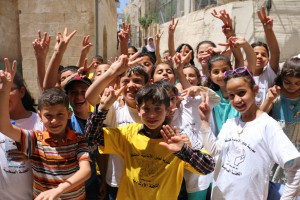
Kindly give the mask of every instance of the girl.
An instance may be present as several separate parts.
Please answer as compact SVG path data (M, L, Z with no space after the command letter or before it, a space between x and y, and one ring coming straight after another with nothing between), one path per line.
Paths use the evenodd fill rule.
M225 86L224 77L224 72L232 69L231 63L228 57L223 55L216 55L211 58L208 62L208 68L209 76L204 86L208 87L216 92L221 98L220 104L213 108L213 116L216 126L216 130L214 131L217 135L220 131L223 125L227 119L239 116L239 112L230 104ZM232 37L228 42L233 46L238 46L243 47L246 54L247 59L249 66L253 66L255 62L255 55L250 45L245 39Z
M286 190L283 199L293 199L300 188L300 154L288 139L279 125L270 117L265 113L259 109L255 102L255 96L258 91L258 87L255 83L251 74L246 67L240 67L235 70L225 71L225 85L231 104L242 116L227 120L216 140L210 128L209 123L210 107L209 109L208 98L199 105L199 112L201 119L201 131L205 149L213 156L219 156L216 166L214 176L214 183L212 193L212 199L256 199L258 200L267 199L269 174L275 161L287 170L287 179Z
M284 65L282 69L281 74L277 77L275 81L276 85L268 90L268 96L266 100L261 107L263 111L268 112L271 110L271 114L274 119L279 122L285 133L290 140L300 152L300 58L295 57L287 60ZM273 182L278 183L284 184L286 181L284 174L283 169L278 166L274 168L273 178ZM278 86L282 89L280 91ZM280 93L278 97L278 93Z
M0 189L0 194L1 198L8 199L32 199L32 185L33 183L31 166L29 162L24 158L23 154L18 152L14 141L1 133L0 134ZM19 74L16 74L14 78L12 87L9 96L9 112L11 120L13 120L16 126L26 129L31 130L39 130L43 131L43 126L34 107L34 100L29 92L23 79ZM9 155L7 147L13 148L13 155ZM18 185L18 192L14 192L14 187Z
M183 73L185 76L185 77L190 84L190 85L195 86L200 86L201 84L201 77L200 72L198 68L192 65L187 65L183 67ZM183 90L181 84L179 83L175 86L177 87L179 91L181 91Z
M129 57L133 56L136 52L138 52L137 48L134 46L129 46L128 49L128 55Z

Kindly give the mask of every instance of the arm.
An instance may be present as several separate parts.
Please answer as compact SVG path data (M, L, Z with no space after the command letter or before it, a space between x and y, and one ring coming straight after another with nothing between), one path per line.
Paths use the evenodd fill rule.
M174 19L174 15L172 18L172 22L169 26L168 31L169 32L168 39L168 46L170 54L170 55L172 58L175 54L174 39L174 34L176 29L177 23L178 25L178 21L177 19L175 23Z
M160 30L156 35L155 40L156 45L155 43L155 48L156 64L157 64L161 62L160 49L160 39L163 33L162 31L160 34Z
M270 17L266 15L266 11L264 6L262 6L262 12L258 11L257 12L258 16L260 20L263 25L264 30L266 37L267 43L269 47L270 54L269 58L270 56L269 62L271 67L276 74L278 73L279 69L280 50L279 47L277 39L273 30L273 19Z
M183 72L183 68L187 62L188 64L191 57L192 51L191 51L185 56L184 56L181 54L177 54L172 58L173 62L174 70L175 70L178 77L180 84L181 82L182 89L185 89L191 87L191 85L187 79L186 78Z
M120 55L125 54L123 55L128 55L128 43L130 31L130 25L126 25L123 21L122 26L122 28L119 34L118 33L119 45Z
M45 75L45 69L46 57L48 53L49 49L50 41L50 37L47 38L47 32L44 33L44 37L42 40L41 36L41 32L39 30L38 33L38 38L33 41L32 43L34 50L35 55L37 64L37 75L39 88L42 90L43 86L43 83Z
M84 36L82 44L82 47L80 57L76 65L76 66L81 67L84 65L85 59L86 59L89 52L90 48L92 45L89 41L89 36Z
M280 87L276 85L272 86L274 87L268 89L268 95L266 99L260 107L261 110L268 113L270 112L272 108L274 103L273 102L276 97L280 94Z
M13 61L13 65L11 69L9 61L6 57L4 60L6 71L0 70L0 97L1 95L0 102L0 131L4 134L17 142L21 142L21 133L20 129L12 125L11 125L10 121L9 110L9 99L11 87L13 83L14 76L16 72L16 65L17 65L16 61Z
M184 161L188 163L195 169L202 174L206 174L210 173L214 170L215 164L214 160L211 156L200 151L191 149L184 141L176 127L174 127L174 131L169 125L164 125L162 131L161 129L161 134L165 140L165 142L160 142L159 144L163 146L167 149L172 152L179 158Z
M91 173L90 164L88 160L82 160L80 161L79 162L79 170L69 178L62 183L59 184L58 187L51 189L41 193L37 196L35 200L52 199L57 199L64 193L82 184L90 177Z
M299 158L295 158L297 159L291 161L287 163L285 167L286 175L285 174L287 181L285 185L283 194L281 197L282 200L294 199L296 197L300 195L300 163Z
M75 35L76 31L74 31L69 35L67 37L67 29L66 27L63 34L59 33L58 34L57 38L57 42L54 48L54 52L52 56L46 71L45 78L43 84L43 89L47 89L55 87L58 81L55 77L57 77L59 66L61 62L65 51L69 42L72 38Z

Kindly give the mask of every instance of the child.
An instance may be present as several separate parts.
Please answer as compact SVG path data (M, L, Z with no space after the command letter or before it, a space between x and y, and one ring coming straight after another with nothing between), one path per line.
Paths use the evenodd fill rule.
M256 86L251 74L246 67L241 67L236 69L225 72L225 86L229 96L230 102L235 109L242 114L240 117L229 119L223 126L217 140L215 138L210 128L209 123L210 110L207 98L199 107L199 111L201 118L201 128L205 149L209 151L213 156L218 156L217 166L214 175L214 183L212 193L212 199L266 199L268 194L269 174L275 161L282 167L285 168L287 172L286 176L287 180L286 189L283 199L292 199L298 195L300 187L300 154L286 136L279 125L270 117L259 109L255 103L255 96L258 91L258 87Z
M31 165L28 159L27 160L23 153L18 151L14 141L8 137L0 133L0 180L1 184L0 188L0 194L1 198L6 199L32 199L32 189L33 179ZM11 89L9 95L9 114L10 118L14 123L18 127L31 130L43 130L43 126L34 107L34 100L31 95L27 88L25 83L22 77L17 73L14 78ZM18 192L15 192L15 188L12 186L18 186ZM6 59L5 62L9 62Z
M177 199L183 175L184 166L189 167L182 160L186 161L201 173L204 174L210 173L213 169L214 163L213 159L208 155L204 154L199 151L194 151L185 144L177 131L164 127L164 131L160 131L163 127L164 122L168 113L170 103L170 99L166 90L155 84L147 85L140 89L136 96L137 109L140 117L143 124L130 124L126 126L115 128L102 128L104 119L107 112L104 103L110 101L111 96L114 96L113 91L109 94L107 99L103 100L103 105L101 110L90 118L87 130L90 139L95 142L100 146L102 146L105 153L116 153L124 159L125 166L123 170L122 178L118 194L117 199ZM162 134L166 142L162 139L161 134Z
M187 65L185 66L184 66L182 71L185 76L185 77L192 87L193 86L200 86L201 84L201 77L200 72L198 68L192 65ZM182 86L179 82L176 87L177 87L179 91L183 91Z
M296 57L295 58L291 58L286 61L282 69L280 74L275 81L276 85L272 88L270 88L266 100L261 107L262 111L269 112L271 109L271 115L280 125L285 133L296 148L300 151L300 92L300 59ZM272 175L272 181L276 183L281 183L277 186L286 182L283 169L279 166L275 166L274 171Z
M223 124L225 123L227 119L239 116L239 112L236 111L229 102L224 80L224 72L232 69L231 63L228 57L221 55L216 55L209 60L208 65L209 76L205 85L216 92L221 98L220 104L213 108L213 117L216 124L216 136L221 129ZM250 45L245 39L232 37L228 42L236 45L240 45L245 51L248 63L251 67L255 62L255 55Z
M62 90L54 88L44 91L39 99L38 107L39 111L39 115L47 131L43 132L37 131L30 131L18 128L10 124L9 111L8 113L9 95L15 71L16 62L14 62L13 69L6 65L6 71L0 71L1 83L0 94L1 92L0 107L0 131L17 142L22 152L31 159L34 178L33 191L34 198L39 199L82 199L85 197L84 182L90 175L90 168L87 144L84 137L66 128L68 119L70 116L70 112L68 108L69 103L66 94Z
M274 85L274 80L276 77L279 70L279 65L280 51L278 43L275 34L273 30L273 19L266 15L266 11L264 5L262 8L262 12L258 11L257 13L260 20L263 26L266 37L267 43L259 42L252 43L251 46L252 46L257 58L256 61L256 66L252 70L256 83L259 87L259 91L256 97L256 102L258 106L262 105L266 98L268 89ZM268 47L269 44L269 49Z

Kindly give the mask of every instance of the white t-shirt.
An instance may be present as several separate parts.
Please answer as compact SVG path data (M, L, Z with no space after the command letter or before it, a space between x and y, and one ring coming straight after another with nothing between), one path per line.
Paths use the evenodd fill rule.
M268 92L268 88L272 87L274 84L274 80L277 76L269 64L267 64L267 65L264 69L262 74L258 76L254 76L255 83L257 84L259 88L258 93L255 98L256 104L258 106L260 106L265 100Z
M268 192L269 174L275 162L282 167L289 161L300 157L300 154L284 133L276 121L264 112L260 117L250 122L244 123L238 118L228 119L222 128L217 140L215 142L213 132L204 131L203 137L205 149L213 155L219 155L214 174L214 181L212 193L212 199L228 199L232 200L249 199L262 200L267 198ZM242 134L237 133L242 131Z
M1 133L0 134L0 195L1 199L9 200L26 199L33 199L32 193L33 187L33 178L30 161L21 162L20 168L16 169L14 167L10 167L9 168L5 152L6 150L5 140L12 140ZM43 131L44 127L39 117L36 113L32 113L32 115L28 118L17 120L13 120L15 121L15 125L21 128L29 130L39 130ZM23 155L20 151L20 155L17 157L23 157ZM17 149L17 147L14 148Z
M124 126L131 123L141 123L141 120L136 109L137 108L132 108L126 105L119 107L119 103L116 101L110 109L104 122L104 124L109 125L107 126L115 127ZM119 187L120 182L121 180L124 163L123 159L118 156L114 154L110 154L109 156L106 175L106 180L107 184L113 187Z
M188 136L193 148L195 149L199 149L203 148L201 133L199 132L200 128L200 117L198 111L198 107L201 102L201 96L198 95L194 98L190 97L186 99L181 101L180 108L175 111L172 122L172 126L176 126L181 134L185 134ZM187 192L190 193L196 192L207 189L212 181L212 177L213 173L206 175L201 175L193 173L188 170L184 170L184 175L186 186ZM210 103L211 109L220 102L220 97L214 92L211 90L209 91Z

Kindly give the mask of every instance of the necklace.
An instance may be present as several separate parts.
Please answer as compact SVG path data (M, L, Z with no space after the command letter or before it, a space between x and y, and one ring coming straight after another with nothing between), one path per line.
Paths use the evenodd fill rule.
M245 123L243 127L241 123L240 125L240 120L242 123L241 118L240 116L237 123L237 133L239 136L243 133L244 129L248 126L247 125L248 122Z

